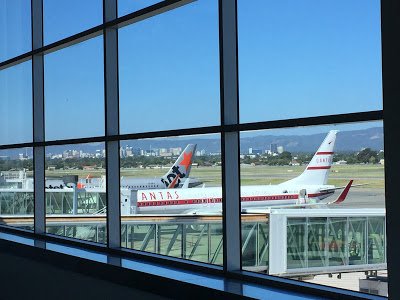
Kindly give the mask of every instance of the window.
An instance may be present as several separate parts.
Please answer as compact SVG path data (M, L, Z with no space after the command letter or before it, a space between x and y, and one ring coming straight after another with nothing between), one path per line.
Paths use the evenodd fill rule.
M2 42L0 44L0 62L22 54L31 50L31 6L29 0L20 0L16 1L10 0L0 1L0 38Z
M238 18L240 101L241 122L253 122L367 111L382 109L380 13L380 1L374 0L367 3L356 0L327 2L315 1L254 1L238 0Z
M1 111L0 126L2 129L0 132L0 144L12 144L28 142L32 142L32 82L31 84L32 76L32 65L31 61L27 61L3 70L0 70L0 107Z
M382 63L398 58L381 55L380 1L243 1L200 0L196 1L42 1L21 1L1 2L0 57L0 216L5 222L0 231L10 226L32 230L45 238L106 251L111 247L114 254L148 257L158 261L172 261L230 273L240 279L257 277L272 284L279 283L292 290L301 285L299 281L310 283L310 291L324 290L337 297L349 295L349 291L328 289L318 284L343 288L342 283L332 282L347 271L363 281L367 269L385 274L394 258L387 241L395 240L392 226L395 201L389 198L397 170L390 171L397 159L396 126L383 116ZM397 101L397 86L385 94L385 106ZM372 291L354 281L351 287L354 292ZM386 84L399 81L391 78Z
M154 4L161 2L161 0L138 0L134 1L126 0L118 0L118 15L121 16L134 12L147 7Z
M33 163L33 152L31 147L27 147L25 148L19 148L0 150L0 216L4 225L17 226L26 229L32 230L34 222L33 216L34 212L34 200ZM12 219L16 216L22 219L20 224L15 224Z
M44 45L49 44L91 28L101 24L103 20L102 7L102 0L88 0L84 1L74 0L64 0L60 1L44 0L43 3L43 9L44 15L43 19L44 35Z
M102 46L103 40L101 36L47 55L44 57L45 79L44 88L45 96L46 140L54 140L104 135L104 79L102 61L103 63L103 50Z
M220 124L219 102L218 19L218 12L217 1L207 1L195 2L153 18L138 22L120 29L118 39L119 43L120 121L120 127L121 133L129 133L188 128Z
M371 1L362 4L358 1L336 1L331 3L315 1L244 1L238 0L238 39L240 110L240 123L252 122L285 121L292 128L241 132L241 184L242 208L249 212L260 212L267 202L248 200L249 191L253 189L260 194L270 194L270 207L280 207L280 211L270 211L269 232L265 233L256 226L251 230L242 230L242 245L248 252L242 254L242 267L247 270L322 284L343 287L328 275L346 269L352 270L355 278L347 288L359 291L359 282L366 278L362 264L386 275L386 264L375 264L367 260L368 235L367 224L372 210L383 223L385 207L383 129L382 123L354 123L336 126L332 117L330 126L319 126L296 127L299 118L305 118L382 110L381 43L380 1ZM340 189L331 190L330 195L313 189L313 185L328 185L345 188L352 179L353 185L344 203L328 205L331 215L310 215L307 206L315 207L318 202L330 202L339 197ZM290 209L285 216L285 210L295 206L302 207L302 219L291 217ZM260 233L263 240L268 240L272 250L282 246L279 252L269 251L260 245ZM373 244L382 252L378 257L382 259L386 242L377 237L379 242ZM283 189L290 190L291 200L282 200ZM274 213L282 215L285 221L280 223L279 218L272 217ZM333 141L331 145L324 145L324 137L326 142ZM303 279L312 272L312 279ZM345 221L340 213L347 213ZM338 130L337 135L329 130Z
M70 144L58 146L52 146L46 147L45 156L46 156L45 163L46 229L48 233L100 243L106 243L106 211L107 207L106 194L106 182L105 175L106 171L104 143L90 143L88 144ZM58 221L62 215L68 218L63 222Z
M212 205L202 199L196 199L204 190L204 186L221 194L221 158L220 135L201 135L152 139L122 140L120 144L121 245L123 247L212 264L222 264L223 251L222 220L222 205ZM147 221L147 225L141 225L141 221L132 219L133 215L143 216ZM202 223L206 218L201 215L216 214L212 222ZM137 189L126 188L130 185L136 186L139 182L147 182L147 185L142 185ZM193 219L184 218L190 214L200 216ZM173 215L173 220L168 219Z

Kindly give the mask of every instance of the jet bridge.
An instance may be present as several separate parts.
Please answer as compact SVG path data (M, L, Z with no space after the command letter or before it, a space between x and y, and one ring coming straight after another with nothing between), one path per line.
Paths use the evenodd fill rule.
M302 277L310 275L351 272L385 270L387 266L386 262L386 244L385 209L271 209L268 214L250 214L242 215L242 269L287 277ZM121 215L121 246L127 248L215 264L223 264L223 233L221 216L208 215ZM88 215L60 214L62 215L47 215L47 232L59 235L102 243L106 243L106 219L104 214ZM0 223L27 228L32 227L33 221L32 216L9 215L0 217Z
M386 222L384 209L375 209L362 208L358 209L272 209L269 213L269 257L268 274L290 277L321 274L358 271L381 270L387 269L386 250Z

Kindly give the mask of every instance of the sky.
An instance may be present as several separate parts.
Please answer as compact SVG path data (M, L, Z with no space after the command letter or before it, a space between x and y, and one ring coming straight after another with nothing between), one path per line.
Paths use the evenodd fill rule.
M312 0L281 0L238 0L239 76L240 122L251 122L382 109L382 96L379 0L347 0L326 1ZM218 9L216 0L200 0L155 17L119 29L119 69L120 133L131 133L213 125L218 125L220 121ZM103 37L99 36L74 46L45 55L45 93L46 139L51 140L104 135L104 120ZM0 72L0 127L13 126L12 134L7 130L0 130L0 145L32 141L31 72L31 63L27 62ZM44 0L44 39L47 44L100 24L102 20L102 0ZM0 41L0 61L31 50L29 0L0 0ZM119 0L118 12L120 16L157 2L141 0ZM364 123L354 125L354 129L365 128L371 124ZM309 134L318 129L306 128Z

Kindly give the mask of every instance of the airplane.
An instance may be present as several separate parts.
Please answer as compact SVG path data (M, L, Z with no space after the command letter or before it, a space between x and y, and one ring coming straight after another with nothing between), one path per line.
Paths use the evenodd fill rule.
M194 187L203 183L195 178L188 179L197 144L188 144L184 150L172 166L164 176L160 177L149 178L121 177L120 182L121 189L159 189L189 187ZM98 188L99 186L98 182L94 181L89 177L87 177L84 182L78 183L78 188L89 190L92 188Z
M165 175L160 178L137 178L121 177L121 188L136 189L151 189L149 188L161 189L180 188L184 186L184 182L188 181L187 182L187 187L194 187L203 183L197 179L191 178L188 182L189 175L191 168L192 163L196 148L197 144L188 144L184 150L172 166Z
M241 186L241 213L257 213L265 212L267 208L274 207L300 207L315 206L322 203L320 201L333 194L335 190L344 189L335 201L323 204L325 205L336 204L344 201L353 182L351 179L346 186L338 187L327 184L329 174L332 163L333 151L338 130L330 130L326 137L302 174L285 182L275 185L265 185ZM189 189L171 189L167 190L155 189L132 191L131 200L132 213L138 214L222 214L222 191L221 187L197 187Z

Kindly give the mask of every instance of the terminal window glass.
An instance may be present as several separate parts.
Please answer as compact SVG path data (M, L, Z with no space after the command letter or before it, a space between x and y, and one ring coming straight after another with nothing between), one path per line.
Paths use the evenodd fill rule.
M348 0L326 1L313 0L305 1L238 0L238 29L240 116L240 122L254 122L356 112L382 109L381 40L380 0Z
M104 143L91 143L89 144L82 144L54 146L46 147L45 173L46 209L46 229L48 233L79 239L100 243L106 243L106 213L107 209L106 194L105 160L105 152Z
M46 45L55 42L59 40L81 32L90 28L101 24L103 20L102 1L100 0L87 0L83 1L77 0L43 0L43 11L44 16L43 20L44 34L44 44Z
M32 61L27 61L11 67L1 70L0 71L0 144L12 144L30 142L32 141Z
M353 272L349 284L353 290L359 290L359 279L365 279L364 269L369 268L385 273L386 267L385 251L386 243L384 221L385 208L383 131L382 122L369 122L295 128L252 131L240 132L240 162L242 225L242 268L249 271L279 276L301 278L310 282L336 286L334 280L327 276L331 273ZM252 218L257 224L248 221L249 214L256 214ZM346 185L350 190L341 201ZM266 228L267 234L259 228Z
M34 215L34 194L33 165L33 149L29 147L25 148L18 148L14 149L0 150L0 215L3 224L32 230L34 222L33 213Z
M31 50L31 13L31 0L1 0L0 5L0 62L22 54Z
M122 16L139 10L147 7L154 4L161 2L161 0L133 0L135 1L129 0L118 0L118 16Z
M206 135L159 138L120 141L120 165L121 225L121 246L127 248L213 264L222 264L223 258L221 163L220 136L216 134ZM186 217L191 214L191 218Z
M96 136L104 135L104 95L103 40L102 35L89 40L67 48L48 54L44 58L44 73L45 121L45 130L46 140L55 140Z
M120 129L122 134L129 133L187 128L215 125L220 125L219 64L218 5L218 1L202 0L196 1L160 15L130 25L119 29L118 41L119 61Z

